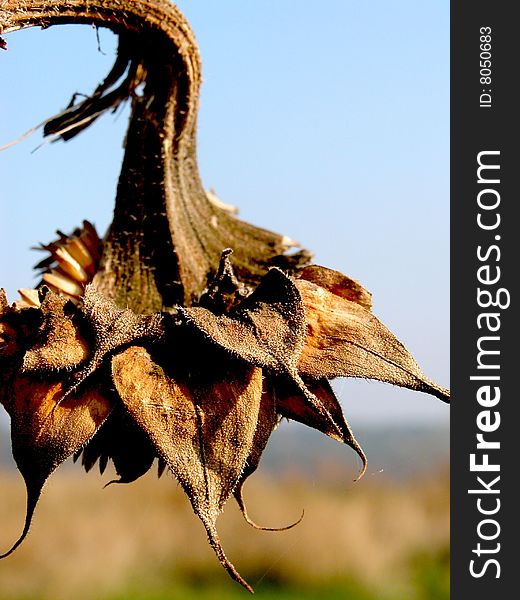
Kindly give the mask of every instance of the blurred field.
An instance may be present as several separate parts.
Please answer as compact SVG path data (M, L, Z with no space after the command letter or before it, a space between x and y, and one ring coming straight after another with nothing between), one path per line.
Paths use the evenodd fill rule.
M447 471L399 482L391 481L379 473L355 483L341 472L335 478L330 466L324 478L299 474L257 475L245 486L250 515L262 524L274 526L290 523L305 509L305 519L293 530L278 533L257 531L247 526L231 500L218 524L225 551L242 575L251 583L260 599L444 600L449 598L448 544L449 528L449 492ZM86 475L77 468L63 468L51 478L39 506L30 536L16 553L0 563L0 600L131 600L234 599L249 597L220 567L206 541L204 531L178 484L168 475L157 481L153 472L132 485L101 488L110 476ZM0 545L3 550L18 536L23 522L24 486L16 473L4 470L0 475Z

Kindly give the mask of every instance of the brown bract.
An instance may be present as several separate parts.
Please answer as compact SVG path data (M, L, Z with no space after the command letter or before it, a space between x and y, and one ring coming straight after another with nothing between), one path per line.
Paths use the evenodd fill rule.
M115 357L111 363L115 386L128 412L148 435L160 455L186 491L195 512L205 526L210 543L221 562L233 578L250 590L249 586L240 576L224 554L216 530L216 520L224 504L237 484L252 449L259 414L262 389L262 374L259 368L235 364L231 361L207 362L207 369L202 366L167 375L143 348L132 347Z
M307 333L304 349L300 357L298 368L302 374L317 377L331 378L339 376L373 379L432 394L444 401L449 401L449 391L437 385L424 375L411 355L400 341L368 310L363 305L351 301L326 289L329 280L324 281L325 287L301 279L296 284L302 296L307 320Z
M101 473L112 459L121 483L130 483L148 471L156 457L167 466L181 484L203 524L216 555L234 579L250 589L223 552L215 524L227 499L233 494L247 521L257 527L247 514L243 498L243 484L257 468L270 436L282 417L301 422L356 450L366 470L366 459L349 426L327 378L338 376L368 377L429 392L447 400L447 392L426 379L402 344L362 305L345 298L353 297L365 303L369 295L359 286L352 297L353 282L340 274L314 265L311 278L318 282L323 271L325 284L337 293L302 278L295 280L274 267L248 297L238 299L223 313L230 290L214 281L212 300L203 302L209 307L178 307L172 312L138 316L128 309L121 309L89 285L78 306L43 287L40 307L20 310L10 307L2 294L1 330L7 342L0 359L11 366L4 387L4 404L12 419L13 452L28 489L26 524L21 537L7 554L17 547L26 535L42 486L54 469L71 455L82 456L82 463L87 471L99 460ZM31 314L35 332L16 337L16 318L21 322ZM223 253L218 273L237 282L227 252ZM343 292L336 285L342 278L347 284Z
M7 553L0 555L0 559L12 553L20 544L28 533L33 513L46 480L51 473L65 460L84 445L94 434L112 410L112 406L99 383L92 381L78 394L74 394L63 400L63 384L59 381L49 381L47 376L43 381L35 377L18 374L10 380L5 393L4 405L11 418L11 432L13 456L26 484L27 492L27 505L25 525L21 536Z
M83 23L112 29L120 38L114 66L93 93L44 123L44 135L69 141L105 112L130 99L132 111L112 222L102 243L89 221L69 235L58 232L58 239L39 247L49 254L37 266L47 287L21 291L22 298L11 306L0 290L0 400L10 415L13 454L27 486L27 511L23 533L5 557L27 536L33 512L47 477L71 455L88 471L98 462L101 473L111 459L120 483L130 483L147 472L157 458L159 475L167 467L184 489L219 560L235 580L251 590L224 553L216 529L216 520L228 498L234 495L247 521L256 526L247 514L243 497L244 482L257 470L264 450L281 417L298 421L354 449L366 468L366 458L352 432L328 380L337 376L370 378L429 393L447 402L450 393L425 377L405 347L371 312L371 295L359 283L336 271L309 263L312 255L285 236L244 223L213 192L205 192L198 173L196 154L196 126L201 76L200 59L195 39L183 15L168 0L5 0L0 3L0 35L31 26Z

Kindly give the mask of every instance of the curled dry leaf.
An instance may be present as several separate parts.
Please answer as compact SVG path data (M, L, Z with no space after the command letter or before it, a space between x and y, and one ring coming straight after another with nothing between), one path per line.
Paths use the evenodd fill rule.
M102 366L104 360L111 355L118 349L136 341L160 342L164 334L163 319L162 315L136 315L129 309L119 309L112 300L101 295L93 285L88 285L82 298L82 302L78 309L82 316L86 328L92 340L92 351L84 365L74 373L66 393L67 394L73 391L90 375Z
M57 467L81 448L92 436L112 410L112 405L99 382L92 381L77 394L71 395L63 401L63 386L61 382L18 374L14 377L7 389L4 405L11 418L11 432L13 456L26 484L27 494L27 503L25 524L21 536L8 552L0 556L2 558L12 553L21 543L29 531L31 520L42 489L48 477Z
M320 414L322 420L327 420L341 438L341 427L321 401L302 380L298 371L298 361L303 349L305 337L305 312L301 297L294 282L277 268L273 268L266 275L253 293L227 315L215 315L210 311L199 307L182 309L181 313L186 316L188 323L193 325L208 340L246 361L278 374L284 375L293 381L314 411Z
M277 427L281 417L278 413L274 395L271 390L268 379L264 379L259 416L253 441L251 450L239 480L234 491L234 496L246 522L256 529L268 531L280 531L289 529L297 525L302 519L304 514L296 521L290 525L279 527L272 527L260 526L251 519L246 508L243 496L243 487L246 480L255 472L259 465L262 454L272 433Z
M157 457L160 476L166 465L182 485L222 565L236 581L251 590L224 554L216 529L216 520L227 499L233 494L247 521L256 526L249 518L243 500L243 483L256 471L273 429L283 417L301 422L354 449L366 467L366 461L327 379L339 376L370 378L426 392L446 401L450 393L425 377L407 350L371 312L371 294L348 276L310 263L311 254L284 236L237 220L229 206L204 191L198 172L196 156L196 125L201 74L198 50L192 31L180 11L168 0L124 2L117 0L23 0L3 0L0 10L0 34L31 26L84 23L111 28L120 38L113 67L91 96L76 102L76 95L66 110L45 122L43 134L68 140L129 97L133 105L112 222L103 243L88 220L70 235L58 231L58 239L39 247L48 254L36 267L48 289L21 290L21 299L11 306L0 289L0 400L10 415L13 454L27 486L27 512L22 535L5 557L25 538L45 479L72 454L88 472L98 461L102 473L111 459L121 483L131 482L147 472Z
M131 483L149 471L157 455L154 447L147 436L135 423L121 407L115 407L110 415L87 445L75 454L75 463L81 456L81 463L87 473L91 470L95 463L99 461L100 474L104 473L109 460L113 463L118 479L111 481L105 485L116 483Z
M279 382L271 387L276 400L277 411L283 417L300 422L321 432L332 438L353 448L362 461L362 468L359 478L363 475L366 469L367 462L365 454L355 438L344 416L340 405L327 379L311 380L304 383L308 389L319 401L320 405L324 407L326 411L317 410L315 404L308 401L307 395L303 394L300 387L295 385L291 382Z
M112 369L115 386L122 401L129 413L148 435L160 455L180 482L187 494L197 515L203 522L211 545L220 561L233 578L250 590L249 586L239 575L224 553L216 529L216 520L225 502L237 484L252 449L261 404L262 382L261 370L255 367L240 366L231 362L229 366L220 363L217 369L207 361L208 371L201 367L196 371L172 368L172 372L167 374L143 348L131 347L112 359Z
M234 491L234 496L246 522L256 529L267 531L281 531L290 529L299 524L303 518L304 514L303 512L298 520L288 525L279 527L268 527L259 525L251 519L246 508L243 495L243 487L245 482L258 468L262 454L272 433L276 428L280 422L281 416L278 411L274 388L269 378L265 378L259 417L253 441L252 448L244 469Z
M221 347L241 359L258 366L292 374L296 372L298 358L302 350L305 330L305 316L299 292L290 278L278 269L273 268L266 275L253 293L227 314L217 316L209 310L199 307L181 309L181 313L185 316L188 325L192 325L207 340Z
M298 280L296 284L302 296L306 311L307 325L307 334L298 367L302 375L314 378L355 377L377 380L432 394L445 402L449 400L449 391L437 385L425 376L411 355L397 338L370 312L358 304L332 293L320 286L304 280Z
M5 296L1 296L3 337L16 339L16 330L8 321L35 314L33 334L27 335L5 357L18 356L3 404L11 415L15 458L27 484L28 502L25 528L14 550L27 534L36 502L46 478L67 456L82 454L82 463L87 472L99 460L101 473L112 459L121 483L130 483L148 471L156 457L176 475L202 522L218 558L234 579L250 589L224 554L216 529L216 519L228 497L233 494L247 521L260 529L249 517L243 499L243 484L256 471L269 437L282 417L302 422L355 449L366 468L366 458L345 419L327 378L338 375L360 376L352 365L365 364L363 375L413 387L422 384L424 391L437 392L394 336L363 305L368 297L357 288L354 295L361 303L349 301L352 285L346 276L347 290L337 295L303 278L294 280L276 268L269 271L254 291L244 299L239 295L226 313L228 288L215 285L208 305L219 307L218 313L203 307L179 307L167 314L137 315L129 309L121 309L89 284L79 305L42 288L39 308L19 310L9 307ZM237 282L230 263L216 275ZM335 291L341 276L328 274L326 284L333 280ZM53 372L53 383L41 379ZM356 351L346 352L352 343Z
M21 308L28 308L32 307L37 309L41 304L39 295L37 289L30 289L24 288L18 290L22 300L15 302L15 306Z

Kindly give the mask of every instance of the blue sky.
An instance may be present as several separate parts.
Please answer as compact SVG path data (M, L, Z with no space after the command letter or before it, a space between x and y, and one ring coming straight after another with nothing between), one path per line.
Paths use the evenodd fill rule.
M185 0L178 3L190 21L200 45L204 77L199 124L199 158L203 181L227 202L239 206L241 218L292 237L315 252L316 262L341 270L364 284L374 294L374 311L409 348L428 375L447 386L449 378L449 2L327 0L319 4L305 0L222 0ZM107 116L72 142L49 144L31 153L41 142L41 132L0 154L1 252L0 283L12 298L18 288L35 284L31 268L39 256L29 247L51 239L56 228L70 230L87 217L103 232L110 221L128 112ZM76 26L18 32L6 36L10 50L1 53L0 146L65 107L74 91L90 93L107 72L113 58L114 38L102 30L100 54L94 29ZM396 421L447 422L448 408L434 398L372 382L341 380L335 385L351 424Z

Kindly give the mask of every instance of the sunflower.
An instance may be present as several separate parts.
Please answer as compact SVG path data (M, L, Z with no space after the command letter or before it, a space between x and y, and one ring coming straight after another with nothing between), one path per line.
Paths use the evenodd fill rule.
M71 455L88 471L98 462L102 472L112 460L120 483L130 483L148 471L157 460L159 475L167 467L180 483L202 523L218 559L234 579L251 590L224 553L216 529L217 518L229 497L234 496L249 523L242 492L245 481L257 468L270 436L282 418L297 420L352 448L362 460L361 477L367 461L349 426L329 382L336 377L354 377L379 380L449 399L449 392L426 378L408 351L371 312L371 294L350 277L311 262L311 254L286 237L245 223L236 217L234 209L203 189L196 166L195 139L200 80L200 61L194 37L182 14L166 0L151 0L122 3L117 0L17 2L5 0L0 13L0 33L34 25L87 22L112 28L120 39L115 65L93 94L44 123L44 135L71 139L104 112L131 98L132 114L112 224L102 241L88 221L69 235L58 232L58 239L39 248L48 254L37 266L43 279L37 289L20 289L20 298L10 305L3 290L0 294L0 400L10 415L13 455L27 487L27 510L23 532L6 557L25 539L45 480Z

